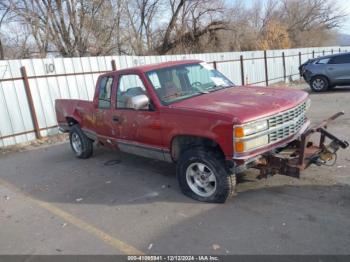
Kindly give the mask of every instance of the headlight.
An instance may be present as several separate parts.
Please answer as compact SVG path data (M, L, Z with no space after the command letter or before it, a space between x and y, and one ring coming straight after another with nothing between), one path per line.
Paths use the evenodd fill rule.
M269 140L268 135L264 135L256 138L245 141L239 141L235 143L235 152L240 153L254 149L268 144L269 142Z
M241 126L235 127L235 137L239 138L253 134L263 131L268 129L268 125L267 120L260 120L262 121L258 121L246 124Z

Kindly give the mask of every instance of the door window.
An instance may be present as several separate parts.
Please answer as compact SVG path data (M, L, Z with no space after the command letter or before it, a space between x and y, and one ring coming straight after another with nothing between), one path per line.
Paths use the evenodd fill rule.
M113 77L111 76L107 76L109 77L104 77L100 80L99 87L99 92L98 107L101 108L110 108L111 104L111 95L113 83Z
M350 63L350 55L339 55L337 56L336 56L330 59L329 64L343 64Z
M145 95L149 97L147 93L146 89L142 81L138 75L132 74L128 74L130 75L122 75L119 79L118 87L117 91L116 108L123 109L128 109L128 108L132 109L132 105L130 102L131 98L135 96L141 95ZM144 108L147 109L149 108Z
M330 58L323 58L325 59L321 59L316 62L316 64L327 64L329 62Z

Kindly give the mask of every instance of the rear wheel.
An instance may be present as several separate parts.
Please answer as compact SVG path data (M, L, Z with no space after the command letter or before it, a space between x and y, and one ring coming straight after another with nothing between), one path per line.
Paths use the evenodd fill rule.
M177 165L177 176L180 187L183 193L193 199L205 202L220 203L225 202L228 198L233 196L236 182L236 178L235 175L230 173L225 167L224 161L215 152L202 148L194 148L186 151L181 155Z
M71 127L70 132L70 144L73 151L78 158L84 159L88 158L92 155L93 151L93 141L91 140L86 136L78 125L75 125Z
M323 76L316 76L311 79L310 84L311 89L316 92L322 92L327 91L329 87L329 83L327 78Z

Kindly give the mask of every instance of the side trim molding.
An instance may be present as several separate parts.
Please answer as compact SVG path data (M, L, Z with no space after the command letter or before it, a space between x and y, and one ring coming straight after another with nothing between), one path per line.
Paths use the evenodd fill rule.
M117 144L119 148L122 152L124 152L144 157L149 158L155 159L168 162L172 162L172 160L170 156L169 151L164 149L145 145L133 142L131 142L123 140L117 140Z

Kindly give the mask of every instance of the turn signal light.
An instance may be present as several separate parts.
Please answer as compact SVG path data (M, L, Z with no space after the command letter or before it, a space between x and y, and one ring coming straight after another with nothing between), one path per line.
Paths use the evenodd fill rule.
M243 127L236 127L235 130L235 137L240 138L244 136L244 131Z
M243 153L244 151L244 143L242 142L236 142L235 145L235 152L239 153Z

